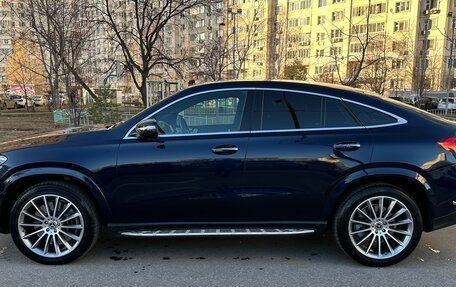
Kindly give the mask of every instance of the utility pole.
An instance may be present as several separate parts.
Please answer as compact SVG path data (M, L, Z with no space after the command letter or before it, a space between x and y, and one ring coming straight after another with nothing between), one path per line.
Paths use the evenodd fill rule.
M452 17L451 23L451 35L450 42L451 40L450 48L448 66L448 71L447 88L447 92L445 110L445 114L448 114L449 100L450 91L452 87L454 68L453 54L453 50L455 45L454 40L455 42L455 34L456 20L456 16L455 16L450 12L447 17Z
M425 87L426 74L427 64L428 45L429 23L429 18L424 20L424 28L422 31L424 37L422 51L421 50L420 67L420 71L417 97L420 99L424 91Z
M233 24L232 31L233 39L232 62L232 70L233 68L232 75L232 79L236 79L236 59L237 39L237 24L236 19L237 21L237 15L242 13L242 9L238 9L228 8L227 13L228 11L228 15L231 15L232 23Z

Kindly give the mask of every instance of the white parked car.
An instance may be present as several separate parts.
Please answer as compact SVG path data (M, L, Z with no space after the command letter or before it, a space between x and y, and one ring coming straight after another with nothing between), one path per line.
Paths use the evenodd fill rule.
M46 105L48 101L47 100L44 96L38 95L30 97L30 98L34 106L38 107L39 106L44 106Z
M4 107L10 109L14 109L25 108L27 104L30 108L33 105L31 100L29 98L28 103L26 100L24 96L18 95L9 95L4 101Z
M445 110L447 107L447 99L445 98L443 98L439 101L437 109L441 110ZM451 110L455 110L456 108L455 98L449 98L448 101L448 109Z

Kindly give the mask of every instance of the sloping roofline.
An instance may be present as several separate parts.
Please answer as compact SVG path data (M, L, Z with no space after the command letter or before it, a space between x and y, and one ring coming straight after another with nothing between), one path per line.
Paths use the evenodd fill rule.
M210 82L195 85L187 88L187 90L198 90L201 88L207 89L213 87L254 87L263 88L267 87L276 88L299 88L305 89L311 91L319 90L320 91L338 90L338 91L342 90L348 92L362 94L382 98L387 98L371 91L367 91L359 88L355 88L338 84L323 83L293 80L230 80L226 81Z

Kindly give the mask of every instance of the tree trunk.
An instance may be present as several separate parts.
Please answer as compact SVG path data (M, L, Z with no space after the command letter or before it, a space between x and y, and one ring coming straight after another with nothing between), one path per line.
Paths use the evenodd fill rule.
M140 90L142 100L145 107L147 108L147 76L143 75L142 76L142 80Z

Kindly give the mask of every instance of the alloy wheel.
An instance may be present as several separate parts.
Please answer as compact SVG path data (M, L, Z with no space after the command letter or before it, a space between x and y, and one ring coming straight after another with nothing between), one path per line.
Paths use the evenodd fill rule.
M20 237L27 248L36 254L48 258L55 258L62 257L72 252L80 243L84 234L84 220L82 214L76 206L69 200L61 196L49 194L45 194L36 197L30 200L25 204L20 213L18 219L18 228Z
M405 204L397 199L386 196L375 196L364 201L357 206L353 211L350 217L348 229L350 239L354 247L363 255L375 259L387 259L397 255L403 251L409 244L411 240L414 228L414 222L410 211Z

